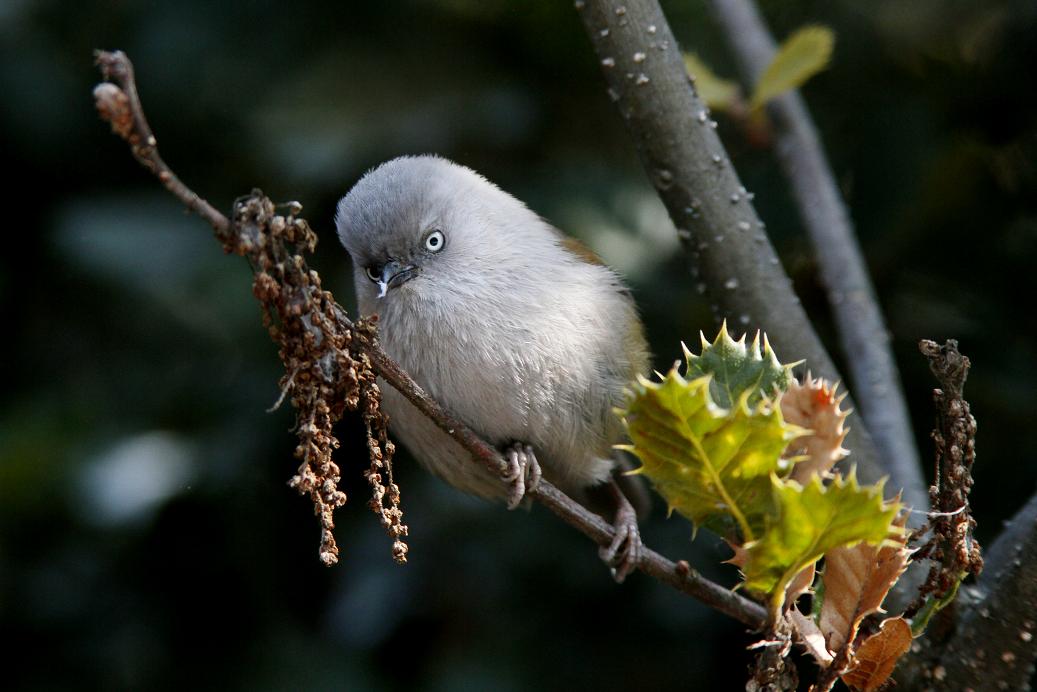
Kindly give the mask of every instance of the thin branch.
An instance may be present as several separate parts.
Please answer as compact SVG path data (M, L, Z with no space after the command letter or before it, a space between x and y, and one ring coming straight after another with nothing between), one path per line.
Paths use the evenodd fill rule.
M958 351L956 342L949 340L944 346L925 340L918 345L930 362L930 368L942 387L933 391L937 411L937 427L933 433L936 455L936 482L932 491L934 508L943 512L931 520L931 538L917 553L927 555L934 564L921 594L938 600L952 593L963 575L984 569L975 586L964 590L966 595L955 603L957 618L949 623L953 629L938 648L928 647L910 660L904 674L913 681L936 682L938 687L951 681L958 688L980 690L1025 689L1032 678L1037 651L1037 493L1008 524L983 559L971 534L975 524L968 511L968 492L972 485L971 469L975 458L974 435L977 427L962 393L969 369L969 359ZM961 514L954 511L958 505L967 508Z
M452 437L490 471L502 476L507 472L507 466L499 451L445 411L387 355L374 343L366 343L362 347L371 358L373 369L439 427ZM645 547L638 567L642 571L728 615L754 628L762 626L766 617L762 607L710 581ZM545 480L541 480L537 489L533 494L534 498L570 525L600 545L610 545L614 536L614 528L595 513L591 512ZM348 324L348 319L343 315L341 319Z
M1037 493L1015 516L986 553L984 572L975 587L966 590L979 597L960 612L954 635L945 649L936 673L941 680L952 681L955 688L977 690L1026 690L1032 678L1037 657Z
M109 52L95 51L95 60L105 79L114 81L122 87L120 92L113 92L108 88L112 85L99 84L94 92L98 107L117 133L130 143L132 154L142 165L156 175L162 184L189 208L207 221L219 235L229 233L231 223L225 216L183 184L162 159L159 154L156 140L145 117L136 86L132 63L122 51Z
M741 328L763 328L787 356L806 359L813 371L833 381L841 379L795 294L752 203L753 196L742 185L707 114L707 108L691 86L677 42L656 0L575 0L575 4L596 51L612 98L627 126L645 168L666 207L692 263L692 272L709 292L715 316ZM862 480L873 483L889 472L878 462L875 448L863 425L852 426L847 441ZM893 494L903 486L911 489L914 502L915 478L895 476L887 487Z
M850 216L840 194L809 111L798 92L792 91L773 100L767 108L776 130L775 153L786 178L818 260L820 274L835 321L850 378L851 389L877 449L881 465L887 469L896 486L904 488L906 501L917 509L925 508L925 485L897 368L890 348L888 332L857 239ZM763 22L753 0L709 0L709 4L730 45L745 80L753 85L774 57L776 44Z
M116 81L120 87L100 85L95 91L101 115L112 124L114 131L129 142L136 157L163 182L170 191L192 210L197 212L213 226L219 239L223 240L237 232L229 220L177 179L159 156L136 94L132 67L127 57L121 52L107 53L99 52L96 59L107 77ZM473 460L502 477L508 467L499 452L462 423L451 416L436 402L379 347L376 339L365 329L358 329L339 306L334 305L335 326L348 334L351 348L370 359L371 369L398 390L420 410L473 455ZM676 563L645 547L637 568L658 580L753 628L763 627L766 612L760 605L698 575L683 561ZM613 527L546 481L542 481L532 497L600 546L610 544L614 536ZM338 371L335 377L346 378L348 373ZM127 107L133 117L122 117ZM295 263L305 264L299 256Z
M929 532L928 540L918 548L914 560L929 559L931 566L925 583L920 587L918 597L905 611L905 616L912 618L927 601L941 601L954 593L966 574L978 575L983 567L980 546L972 535L976 524L969 507L969 495L973 485L972 468L974 464L976 423L962 392L970 367L970 360L958 351L956 340L948 340L944 345L928 340L921 340L918 347L929 361L930 369L942 387L933 391L933 400L936 411L936 426L931 435L934 447L934 483L930 490L930 500L935 510L919 533Z

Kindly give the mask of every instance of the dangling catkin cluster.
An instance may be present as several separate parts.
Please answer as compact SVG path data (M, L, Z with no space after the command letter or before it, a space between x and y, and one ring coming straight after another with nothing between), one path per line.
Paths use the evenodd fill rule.
M301 464L289 484L310 497L321 524L320 560L327 565L337 564L339 551L333 533L333 511L346 503L346 494L339 489L340 471L331 454L340 446L332 428L346 410L362 409L371 464L365 475L374 490L371 505L393 540L393 559L406 563L408 527L402 522L399 487L393 481L392 464L393 446L386 433L387 421L380 408L381 398L369 357L354 346L354 338L367 345L375 344L374 322L350 321L329 292L322 290L319 274L309 269L301 253L314 251L318 237L299 215L303 208L295 201L282 206L286 213L278 214L278 207L258 190L236 201L230 221L181 183L158 156L157 144L143 115L134 83L132 65L122 52L97 52L96 59L106 77L122 83L103 82L94 89L96 108L116 133L130 144L135 158L158 176L165 186L211 223L225 251L247 257L254 272L253 292L261 305L264 323L277 346L286 371L280 382L282 394L274 409L288 396L297 413L296 431L300 440L294 454Z
M330 293L322 289L319 275L308 268L303 257L295 250L312 252L318 238L299 215L301 205L290 203L286 215L278 214L275 205L257 190L235 202L231 231L223 238L225 250L248 257L255 272L253 291L262 306L264 324L277 345L286 371L279 384L297 411L296 431L300 440L294 454L301 464L289 484L310 497L321 524L320 560L328 566L337 563L339 550L334 537L333 511L346 503L346 494L339 490L340 471L331 454L340 446L332 428L346 410L361 410L366 429L371 466L365 474L373 488L372 506L393 539L393 557L399 562L406 562L407 545L401 539L408 534L399 505L399 488L393 483L391 462L394 449L386 434L386 419L380 408L381 396L368 357L353 347L354 339L374 340L374 325L361 320L350 324Z

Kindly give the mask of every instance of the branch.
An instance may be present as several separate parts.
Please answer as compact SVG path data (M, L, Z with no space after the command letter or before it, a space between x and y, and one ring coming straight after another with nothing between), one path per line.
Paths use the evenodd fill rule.
M960 689L971 688L978 692L984 690L1027 689L1032 677L1037 656L1037 493L1013 518L985 555L984 572L972 592L980 596L960 613L955 633L943 653L937 674Z
M466 426L446 412L386 354L374 342L363 346L372 359L372 366L387 382L401 393L425 415L472 454L473 458L492 472L502 476L507 472L507 467L498 450L483 440ZM766 616L762 607L698 575L683 562L676 563L645 547L638 568L661 581L754 628L761 627ZM571 526L600 545L609 545L614 537L614 528L599 516L585 508L545 480L541 480L533 497Z
M250 233L248 228L241 229L180 182L159 156L154 138L148 128L136 92L132 67L127 57L121 52L101 53L96 58L106 77L115 80L119 86L101 84L95 91L101 115L112 124L113 130L129 142L135 156L150 170L190 209L197 212L212 225L218 238L226 244L233 235ZM351 352L346 360L368 359L371 369L402 394L443 430L472 454L474 462L501 476L505 475L508 467L499 452L462 423L451 416L436 402L380 348L372 330L349 319L342 308L334 303L326 313L333 316L332 326L338 329L332 335L348 345ZM676 563L645 547L637 568L658 580L753 628L763 627L766 612L760 605L698 575L683 561ZM532 497L600 546L610 544L614 536L613 527L543 479ZM316 273L307 269L301 255L291 259L303 275L316 277ZM339 367L333 374L337 380L348 380L358 375ZM253 242L256 235L253 228L246 242ZM322 338L328 338L329 325L325 324Z
M833 381L841 379L794 292L751 201L753 196L743 187L686 72L679 47L656 0L574 0L594 47L608 85L608 92L622 116L648 174L667 209L692 264L692 272L709 292L716 319L727 318L732 325L763 328L773 341L810 364L811 370ZM911 501L925 503L916 491L917 480L879 462L877 452L863 425L852 427L847 440L863 481L873 482L892 474L891 494L903 487L911 490Z
M936 481L932 492L935 515L930 521L932 538L917 552L935 562L921 593L939 599L953 593L963 575L981 573L975 587L967 592L972 598L961 599L953 632L942 644L931 657L939 659L939 666L927 665L925 659L914 661L907 675L931 674L937 683L952 680L955 686L980 690L1023 689L1029 686L1037 653L1037 549L1037 494L1020 510L982 559L971 533L975 523L969 512L968 493L972 485L971 471L975 455L974 435L977 428L962 390L971 364L951 339L944 346L924 340L918 345L930 362L930 368L942 387L933 391L937 411L937 427L933 433L936 455Z
M975 459L976 422L962 392L971 365L969 359L958 351L956 340L949 340L942 346L930 340L922 340L919 344L920 352L928 358L930 370L942 387L933 391L933 399L936 410L936 426L931 434L934 446L934 483L930 490L930 498L933 508L926 526L919 529L919 535L929 531L928 540L918 548L914 560L930 559L931 565L926 581L919 590L918 598L905 610L905 616L913 617L926 602L936 603L953 596L965 575L979 575L983 567L979 543L972 537L976 522L971 513L969 497L973 484L972 469ZM919 618L913 625L918 630Z
M210 224L219 237L230 231L230 222L225 216L183 184L162 159L157 148L157 142L145 117L136 86L132 63L121 51L109 52L97 51L94 57L105 79L117 82L121 89L110 83L98 84L94 91L95 102L103 118L110 122L114 131L130 144L132 154L142 165L158 177L159 181L190 210L196 213Z
M852 384L852 390L881 460L897 486L904 487L906 500L917 509L925 509L924 480L896 365L890 348L888 332L850 218L821 145L815 125L800 94L794 90L771 101L768 107L776 132L775 150L815 252ZM709 4L730 45L746 82L755 83L774 57L776 47L752 0L710 0Z

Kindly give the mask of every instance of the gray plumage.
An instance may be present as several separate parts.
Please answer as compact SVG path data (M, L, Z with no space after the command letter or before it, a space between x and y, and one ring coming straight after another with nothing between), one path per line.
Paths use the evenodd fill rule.
M532 445L545 477L569 493L605 481L614 465L612 446L622 438L622 427L612 408L622 404L624 387L647 368L648 355L640 321L628 290L613 271L571 248L566 238L519 201L471 170L435 156L396 158L368 172L339 203L336 218L339 237L352 258L360 313L378 314L381 346L434 398L493 445L502 446L518 441ZM420 462L458 488L482 497L505 498L508 490L500 478L489 473L391 387L381 387L392 430Z

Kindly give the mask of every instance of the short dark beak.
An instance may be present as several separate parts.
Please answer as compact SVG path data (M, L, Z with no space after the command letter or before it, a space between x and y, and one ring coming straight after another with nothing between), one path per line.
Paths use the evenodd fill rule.
M383 266L381 280L387 289L399 287L417 275L419 269L416 265L410 264L404 264L395 260L391 260Z

